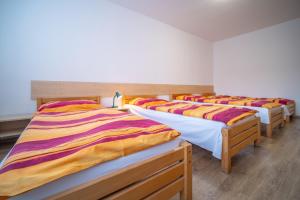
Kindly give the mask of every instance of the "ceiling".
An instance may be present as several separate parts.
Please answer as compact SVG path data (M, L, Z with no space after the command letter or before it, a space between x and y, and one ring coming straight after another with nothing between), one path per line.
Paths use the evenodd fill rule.
M300 0L109 0L112 2L163 22L169 24L182 30L196 35L210 41L216 41L232 37L240 34L249 32L300 17Z

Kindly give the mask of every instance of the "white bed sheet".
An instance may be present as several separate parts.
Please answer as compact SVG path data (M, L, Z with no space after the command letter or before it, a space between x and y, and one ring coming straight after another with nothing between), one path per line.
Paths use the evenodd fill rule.
M147 159L167 152L178 147L183 140L179 138L168 142L142 151L137 152L133 154L100 164L77 173L66 176L54 181L29 191L13 197L9 198L15 200L21 200L44 199L50 196L71 188L85 183L121 169L130 165ZM0 166L2 166L4 160L3 159Z
M145 109L137 106L131 105L125 105L126 109L127 108L134 114L165 124L181 133L181 138L188 141L209 151L211 151L213 156L221 160L222 148L222 128L226 127L225 123L208 120L199 118L189 117L181 115Z
M250 109L258 111L259 112L255 115L261 118L260 119L261 123L268 124L270 124L270 122L268 110L267 108L258 107L246 106L229 105L225 104L215 104L217 105L230 106L241 107ZM190 101L176 100L172 100L175 102L185 102L197 104L213 104L211 103L195 102ZM271 109L271 112L273 112L281 108L279 107Z

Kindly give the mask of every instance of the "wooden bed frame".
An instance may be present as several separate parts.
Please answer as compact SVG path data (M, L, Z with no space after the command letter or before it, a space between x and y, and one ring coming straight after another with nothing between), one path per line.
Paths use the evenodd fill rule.
M266 131L266 133L267 137L271 138L273 133L273 129L277 127L283 127L284 125L284 113L283 108L282 108L277 111L271 112L270 108L269 110L268 108L268 113L270 121L270 122L271 123L267 124L262 123L261 125L265 127ZM170 98L175 100L177 96L186 95L192 95L190 94L172 94ZM295 107L291 107L291 109L292 111L292 108L296 108Z
M127 167L76 187L67 190L53 196L50 196L49 199L71 200L74 199L120 199L124 200L128 199L168 199L174 196L175 194L180 193L180 200L192 200L192 145L185 141L180 144L180 146L168 152L131 165ZM57 98L37 98L37 106L39 106L50 101L83 99L94 100L100 103L100 97L95 96L91 97L79 97Z
M69 200L76 199L111 199L120 200L143 199L156 200L163 199L170 199L180 191L180 200L192 200L192 146L187 142L183 142L180 147L168 152L129 166L116 172L65 191L53 196L49 197L49 199Z
M241 124L229 127L223 128L222 131L222 157L221 162L222 170L226 173L230 173L231 171L231 158L238 153L243 149L249 145L253 144L257 144L260 140L260 127L261 127L260 123L260 119L257 117L253 118L253 119ZM147 98L156 98L156 96L152 95L137 95L133 96L123 96L123 105L127 104L132 100L138 97Z

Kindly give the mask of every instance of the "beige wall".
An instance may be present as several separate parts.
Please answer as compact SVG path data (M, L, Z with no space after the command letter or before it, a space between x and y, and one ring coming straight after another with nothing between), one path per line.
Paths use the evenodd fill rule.
M34 112L35 104L30 98L30 80L39 80L77 81L92 82L116 82L139 83L182 84L193 84L212 85L212 43L135 12L129 10L107 1L96 0L86 1L82 0L76 1L65 0L59 1L45 1L29 0L25 1L5 0L0 2L0 89L1 93L0 106L0 115Z
M291 21L232 38L217 42L213 46L214 61L214 84L215 90L218 94L245 95L261 97L284 97L296 100L297 104L300 105L300 19L296 19ZM300 115L300 106L297 106L297 115Z

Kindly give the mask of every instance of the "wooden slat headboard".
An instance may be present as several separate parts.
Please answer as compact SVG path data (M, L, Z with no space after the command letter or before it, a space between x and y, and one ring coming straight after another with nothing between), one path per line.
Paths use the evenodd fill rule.
M86 97L72 97L56 98L39 98L35 99L37 100L37 111L39 107L44 104L52 101L59 101L76 100L93 100L100 104L100 102L101 98L98 96L90 96Z
M205 93L213 92L213 85L184 85L162 84L153 84L119 83L100 83L78 82L51 81L50 81L31 81L31 95L32 99L42 98L65 97L91 96L112 97L117 90L122 94L131 95L166 95L184 93L198 94Z

